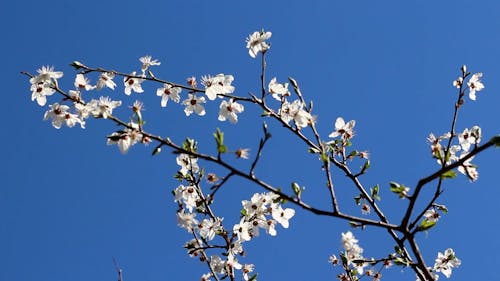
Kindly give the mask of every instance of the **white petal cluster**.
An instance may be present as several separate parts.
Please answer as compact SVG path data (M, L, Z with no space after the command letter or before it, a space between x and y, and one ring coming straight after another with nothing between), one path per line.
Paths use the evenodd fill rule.
M355 261L364 260L363 255L362 257L363 250L358 243L359 242L350 231L342 234L341 243L344 249L344 255L347 260L347 265L351 265L355 267L358 273L362 276L364 268L367 264L362 262L353 262Z
M57 84L57 80L63 76L63 72L58 71L54 71L53 67L46 66L42 66L38 71L37 69L38 75L32 77L29 81L31 85L30 89L32 92L32 101L36 100L40 106L44 106L47 100L46 97L51 95L55 93L55 88Z
M110 145L116 144L120 148L121 153L126 154L130 148L130 147L134 145L138 142L144 142L143 136L139 129L139 124L133 122L128 123L128 127L123 130L116 131L107 137L107 144Z
M354 132L353 129L356 123L354 119L346 123L342 117L338 117L336 120L335 125L335 131L332 132L329 136L330 138L334 138L340 135L342 139L346 140L350 139L354 136Z
M255 58L259 52L264 53L270 48L270 45L265 41L267 40L272 36L272 32L257 31L248 36L246 40L247 44L246 48L247 47L249 51L249 55L253 58Z
M311 114L304 109L304 104L300 100L296 100L291 103L285 100L282 104L279 113L280 117L285 123L289 124L293 120L298 129L305 128L313 122L313 118Z
M438 255L435 261L435 263L433 267L434 271L439 272L446 276L449 279L452 273L452 269L457 267L461 265L461 260L456 257L454 252L453 249L449 248L447 249L446 249L444 253L438 252Z
M241 219L239 224L234 225L233 231L241 241L248 241L252 238L258 236L260 227L263 229L272 236L277 236L276 225L279 224L284 228L289 228L289 220L295 215L295 211L290 208L283 209L280 203L275 202L279 196L273 193L257 193L252 196L251 200L242 200L243 211L241 212L245 214Z
M235 87L230 84L234 81L234 76L230 75L219 74L213 77L209 75L202 77L202 83L205 87L205 93L209 100L215 100L218 95L230 94L234 92Z
M223 100L220 105L219 108L219 115L218 120L220 121L224 121L228 120L233 124L237 123L238 119L238 114L242 113L244 110L244 106L238 103L232 99L228 100L230 101Z

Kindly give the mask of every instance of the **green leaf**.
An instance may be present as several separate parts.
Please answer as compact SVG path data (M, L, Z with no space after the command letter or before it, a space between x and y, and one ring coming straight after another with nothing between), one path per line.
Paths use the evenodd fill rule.
M372 188L370 189L372 198L379 201L381 200L381 197L379 195L379 186L378 184L376 185Z
M409 189L409 188L405 186L395 182L390 182L390 188L391 192L398 194L399 198L405 198Z
M354 197L354 199L356 203L356 205L360 205L360 202L362 198L362 197L361 193L360 195Z
M328 155L326 153L322 153L320 156L321 161L326 164L327 162L328 164L329 159Z
M399 265L408 266L409 264L409 262L407 260L400 257L399 257L395 259L394 260L394 264Z
M249 280L250 281L257 281L257 278L258 274L257 273L253 275L252 275Z
M358 153L359 152L355 150L350 153L349 154L347 158L351 158L357 155Z
M216 132L213 135L215 139L217 145L217 149L218 153L225 153L227 152L227 148L224 144L224 133L219 130L221 129L217 128Z
M364 173L365 173L368 168L370 168L370 162L368 159L364 164L361 170L362 175Z
M295 195L299 198L300 198L301 194L303 190L304 189L300 187L298 183L294 182L291 185L293 191Z
M161 146L157 146L154 150L153 149L152 156L154 156L161 152Z
M241 210L241 214L244 216L248 216L248 214L245 208L242 208Z
M309 147L308 150L309 153L314 154L319 153L319 150L312 147Z
M456 172L452 170L448 170L448 171L442 174L441 177L442 179L451 178L455 178L457 176Z
M445 205L435 204L434 205L437 209L441 211L445 214L449 213L448 212L448 210L446 206Z
M427 230L435 226L436 225L436 221L422 220L422 221L419 227L418 226L418 230L425 231L423 230Z

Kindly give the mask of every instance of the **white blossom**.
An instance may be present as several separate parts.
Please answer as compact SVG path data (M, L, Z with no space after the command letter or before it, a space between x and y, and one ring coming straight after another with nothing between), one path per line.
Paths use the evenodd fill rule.
M132 77L136 75L136 73L135 71L131 73L131 76L124 77L124 83L125 89L124 91L126 95L130 95L132 91L136 92L137 93L141 93L145 91L142 88L141 83L145 80L141 78Z
M232 99L228 100L230 101L223 100L220 105L219 108L219 113L218 120L220 121L224 121L228 120L233 124L237 123L238 119L237 113L238 114L239 114L244 111L244 106L236 102Z
M205 93L209 100L213 100L217 98L218 95L230 94L234 92L235 88L231 84L234 79L232 75L219 74L213 77L209 76L202 76L202 83L205 87Z
M188 99L183 100L183 105L185 105L186 106L184 110L186 116L190 116L193 112L199 115L199 116L203 116L207 113L202 105L206 102L204 97L198 97L194 94L188 94Z
M259 52L265 53L270 47L270 45L265 41L268 40L272 35L272 33L268 31L268 32L261 31L257 31L250 35L249 35L247 39L246 38L247 46L246 46L249 50L249 55L254 59Z
M90 80L82 74L77 74L74 83L74 85L76 89L84 89L87 91L93 90L95 87L90 84Z
M478 92L484 89L484 85L480 80L483 74L481 73L476 73L472 75L467 84L469 88L469 98L472 100L476 100L476 92Z
M288 83L278 83L276 77L275 77L273 78L272 78L268 85L268 89L269 93L271 93L273 98L279 101L281 101L281 97L285 97L290 95L290 93L288 89Z
M177 103L181 102L180 101L180 96L181 88L177 87L174 87L170 84L165 83L162 88L157 89L157 93L156 91L157 96L161 96L162 97L161 102L161 106L165 108L169 99Z
M101 73L99 78L96 84L96 89L99 90L100 90L105 87L109 88L113 90L115 89L116 85L116 84L113 80L115 75L113 74L115 73L104 72L102 73Z

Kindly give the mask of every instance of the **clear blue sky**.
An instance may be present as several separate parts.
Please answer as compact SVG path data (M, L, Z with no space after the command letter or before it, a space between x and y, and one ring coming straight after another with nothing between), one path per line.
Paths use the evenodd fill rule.
M177 168L173 154L163 153L153 159L150 155L152 147L135 146L125 157L113 146L106 146L105 136L117 129L114 125L98 120L89 120L85 129L76 128L56 130L43 118L44 110L30 100L29 82L19 71L34 71L42 65L51 65L66 73L61 82L67 89L72 87L74 75L68 64L73 60L127 72L140 69L139 57L149 54L162 62L155 75L169 80L183 82L186 77L222 73L234 75L237 95L259 90L259 61L248 56L244 40L251 33L262 28L273 32L268 60L268 78L276 77L283 82L289 75L299 81L306 99L314 101L320 133L326 137L332 130L335 117L357 120L355 146L371 152L372 168L362 179L367 187L379 183L382 188L382 206L396 224L406 203L393 198L388 189L391 179L411 186L438 167L430 156L426 138L430 131L440 135L449 129L456 92L451 84L463 63L473 72L484 72L485 91L479 93L477 102L468 101L460 114L457 130L480 124L485 140L500 132L498 109L500 104L500 3L496 1L426 1L416 4L387 1L299 1L40 1L6 1L1 10L3 63L2 78L4 105L1 113L4 126L1 141L3 163L0 193L0 280L39 281L61 281L116 280L112 256L123 266L126 281L195 280L208 269L187 256L182 246L190 237L175 224L175 207L170 191L178 185L172 177ZM471 185L463 176L446 183L442 202L451 210L431 232L418 236L426 259L431 266L438 252L452 246L463 263L453 274L454 280L491 280L500 264L497 253L500 249L498 211L500 150L490 150L475 159L481 178ZM328 255L341 251L340 233L349 229L344 221L320 218L299 210L288 231L278 227L278 237L262 236L248 244L246 262L255 263L260 280L333 280L338 271L327 264ZM162 110L151 84L143 95L126 99L121 90L114 92L115 97L124 101L123 110L140 98L146 105L145 116L148 130L180 142L186 135L198 139L202 150L213 151L211 133L219 126L225 133L229 143L255 149L260 128L259 111L248 108L237 126L218 122L216 104L209 107L206 117L185 117L180 106L172 103ZM278 126L270 121L272 138L258 173L270 183L287 188L293 180L305 185L310 202L326 207L325 196L319 163ZM227 226L237 223L241 201L260 189L241 181L235 181L221 192L218 206ZM382 230L354 231L367 256L384 256L393 245ZM359 214L343 176L337 171L334 176L343 199L342 208ZM395 269L385 273L385 280L415 280L412 272Z

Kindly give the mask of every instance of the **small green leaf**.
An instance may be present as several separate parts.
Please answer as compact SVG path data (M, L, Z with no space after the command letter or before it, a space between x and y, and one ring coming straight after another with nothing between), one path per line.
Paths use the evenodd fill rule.
M354 199L356 203L356 205L360 205L360 202L362 198L362 195L357 195L359 196L355 196Z
M399 257L395 259L394 260L394 264L399 265L408 266L409 264L409 262L407 260L400 257Z
M408 190L409 192L409 188L405 186L395 182L390 182L390 188L391 192L398 194L399 198L405 198L407 195Z
M294 182L291 185L293 191L295 195L299 198L300 198L301 194L303 190L304 189L300 187L298 183Z
M224 144L224 134L218 127L216 131L213 135L216 141L218 154L219 153L223 153L227 152L227 148Z
M422 220L422 221L419 227L418 226L418 230L425 231L423 230L427 230L431 228L436 225L436 221Z
M319 150L312 147L309 147L308 150L309 153L314 154L319 153Z
M256 274L252 275L249 279L249 281L257 281L257 278L258 274Z
M326 153L322 153L320 156L321 161L326 164L327 162L328 164L329 159L328 155Z
M368 159L364 164L361 170L361 172L362 174L366 172L366 171L370 166L370 162Z
M457 176L456 172L452 170L448 170L448 171L442 174L441 177L442 179L451 178L455 178Z
M351 158L357 155L358 153L359 152L355 150L353 151L350 153L349 152L348 158Z
M152 156L154 156L161 152L161 146L157 146L154 150L153 149Z
M381 200L381 197L379 195L379 186L378 184L376 185L372 188L370 189L372 198L379 201Z
M248 216L248 214L245 208L242 208L241 210L241 214L244 216Z
M448 212L448 210L446 206L445 205L435 204L434 205L437 209L441 211L445 214L449 213Z

